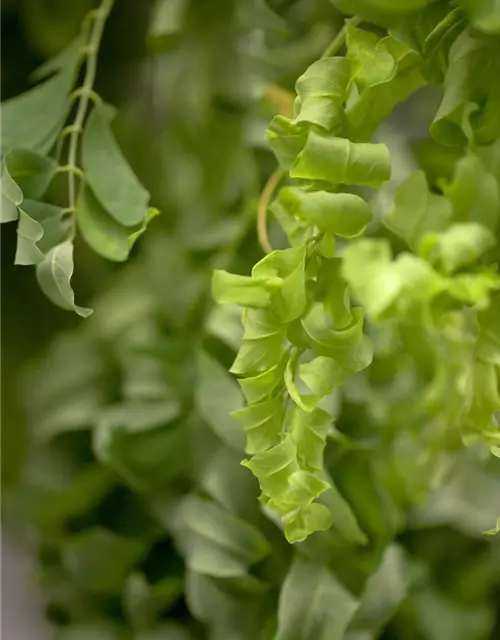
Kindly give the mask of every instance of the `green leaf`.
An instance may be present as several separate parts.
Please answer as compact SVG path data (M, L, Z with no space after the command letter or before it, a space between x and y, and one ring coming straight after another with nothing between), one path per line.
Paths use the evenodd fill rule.
M76 217L80 233L87 244L97 253L110 260L120 262L127 260L131 248L129 240L129 230L114 220L102 206L88 184L84 184L80 191L78 196Z
M310 535L316 532L329 529L332 523L332 519L329 511L324 505L313 501L331 487L322 477L304 470L297 470L290 475L288 482L288 490L285 496L270 496L267 502L267 507L277 512L280 516L285 528L285 535L288 542L293 543L302 542Z
M251 640L259 637L263 632L264 621L263 616L264 612L259 599L248 595L243 599L239 594L231 592L226 585L227 581L215 580L192 571L187 571L186 580L186 600L192 615L209 626L210 632L215 637L222 638L231 638L235 640Z
M180 578L169 577L150 585L141 573L132 573L128 578L125 586L123 598L123 606L128 620L135 629L141 629L152 627L164 611L173 605L181 595L183 586Z
M350 26L348 34L348 55L361 66L357 70L355 79L359 90L359 95L349 101L346 111L347 123L347 136L353 141L365 141L371 139L378 127L393 111L397 105L405 100L424 84L417 54L405 45L390 36L383 38L377 42L373 35ZM392 58L392 66L388 63Z
M264 308L269 306L271 299L271 292L266 286L266 279L256 278L229 273L223 270L214 270L212 278L212 296L215 301L220 304L226 304L235 303L239 305L258 308Z
M205 499L189 496L180 503L177 516L178 543L185 553L187 566L192 570L202 574L220 577L245 576L247 568L265 558L270 552L269 544L263 535L254 527L230 514L219 506Z
M201 352L198 357L198 374L199 378L195 393L195 403L198 413L217 435L224 442L233 449L237 451L245 451L245 439L244 434L238 423L231 414L243 407L243 399L237 384L227 372L223 366L205 352Z
M340 584L333 573L325 566L310 562L297 555L284 581L280 596L278 614L278 632L275 640L342 640L347 629L358 607L358 603L352 595Z
M323 180L336 184L348 184L364 186L379 186L390 178L390 157L388 148L383 144L354 143L344 138L335 138L312 130L308 136L304 147L291 167L290 172L290 177L312 180Z
M348 326L352 321L352 313L349 293L346 280L342 276L342 259L338 258L323 258L319 267L316 282L316 289L315 294L316 300L322 302L325 309L331 318L335 327L342 329Z
M458 4L465 12L468 18L474 27L488 34L500 34L500 5L497 0L458 0Z
M93 447L96 457L113 469L132 487L139 492L149 491L163 488L173 479L183 474L186 468L187 437L186 430L181 426L169 426L181 412L177 400L168 399L163 401L131 402L106 409L97 416L94 436Z
M312 348L320 355L333 358L343 367L350 371L359 371L365 368L370 364L372 357L372 349L368 340L363 334L363 310L359 308L353 309L353 320L349 326L341 330L336 330L328 326L322 305L316 303L302 321L302 325L310 341Z
M395 66L395 61L392 55L386 50L379 46L381 40L376 34L362 29L359 29L348 22L346 34L347 58L356 64L354 78L357 86L360 91L368 87L385 82L394 76Z
M498 44L471 36L468 31L464 31L457 39L450 50L450 64L446 75L444 95L430 130L431 134L439 143L452 146L462 146L470 139L479 144L487 144L494 141L500 133L500 126L496 117L500 100L500 91L490 78L498 76L496 64L498 57Z
M397 610L400 604L407 595L409 578L403 549L395 544L391 544L385 551L379 566L367 581L361 601L361 605L352 621L351 628L358 630L365 629L374 633L378 633Z
M299 369L299 376L311 390L316 397L321 398L333 392L333 390L343 383L344 374L339 363L333 359L328 357L319 356L306 363L300 364Z
M369 207L361 197L352 194L342 193L332 193L324 191L315 191L311 192L304 189L290 187L281 189L279 196L279 201L285 210L293 215L305 220L310 224L315 225L321 232L334 234L346 238L351 238L361 234L373 217Z
M86 125L82 140L82 157L83 167L87 180L101 205L118 224L129 227L141 224L145 220L149 198L149 194L141 184L123 156L113 136L109 123L112 112L108 107L96 106L93 110Z
M471 154L459 159L456 165L452 182L444 187L445 196L452 202L454 220L461 222L477 222L493 232L497 229L500 206L499 186L494 175L488 172L479 157Z
M433 2L416 15L412 15L401 25L396 29L396 36L400 38L420 54L422 61L423 73L430 82L442 83L448 68L448 58L450 48L460 32L465 28L466 22L462 11L458 8L450 10L445 3Z
M30 200L23 200L22 209L30 218L38 223L43 230L43 236L35 243L41 252L45 254L56 245L62 242L71 231L73 221L70 215L65 216L61 207L42 202Z
M267 279L268 284L276 281L280 283L272 300L272 307L276 309L276 313L282 322L288 323L298 318L303 313L306 303L305 278L305 267L306 247L295 247L288 249L271 252L256 264L252 270L252 277L259 279Z
M346 248L343 263L343 274L358 301L363 305L372 320L377 321L392 314L409 316L424 304L428 304L432 299L445 290L449 285L426 261L411 254L401 253L395 262L391 262L391 250L388 241L381 239L364 239Z
M38 264L44 259L44 255L37 245L38 241L40 241L43 235L43 228L38 222L34 220L21 208L19 208L19 214L17 230L17 245L15 259L15 265L27 265Z
M319 126L328 131L337 130L342 126L344 118L343 104L348 94L352 78L350 61L346 58L340 57L326 57L314 62L296 82L297 99L295 107L296 113L293 123L306 123Z
M289 484L289 479L292 473L299 470L297 459L296 457L297 453L296 447L291 438L287 437L280 443L271 448L266 451L253 456L251 460L241 463L251 470L258 480L263 493L268 496L281 496L287 492Z
M243 427L247 440L245 450L247 454L254 454L265 450L277 443L282 427L282 400L279 396L271 399L264 400L235 411L231 415L238 420Z
M138 539L121 537L107 530L99 528L90 528L84 532L69 538L64 542L61 551L64 566L75 581L82 589L98 594L118 594L122 589L129 573L145 553L147 548L147 541Z
M495 246L495 240L491 232L480 224L473 222L455 224L441 234L430 234L422 240L421 252L430 262L439 262L447 273L452 273L475 262L489 249Z
M270 124L267 133L267 140L274 152L281 166L285 170L289 170L298 155L304 147L307 139L308 131L305 125L298 124L294 125L290 119L281 115L277 115Z
M368 542L368 537L360 527L356 516L348 501L342 495L329 476L324 474L330 486L321 496L319 500L330 512L332 527L336 529L347 542L357 545L366 545Z
M200 480L200 487L221 506L234 515L252 522L258 512L258 487L254 478L240 463L240 456L224 445L221 445L203 470Z
M83 317L87 317L92 313L91 309L80 307L75 305L74 296L70 283L74 268L73 259L73 244L70 240L52 247L37 267L37 279L41 289L52 302L64 309L74 311L79 315Z
M2 163L2 173L1 190L2 196L1 209L0 213L1 217L0 221L3 223L18 220L18 211L17 207L23 202L23 194L17 183L12 179L4 160Z
M83 43L82 38L78 37L57 57L58 61L56 68L47 67L51 71L56 71L55 75L37 86L20 95L6 101L2 103L2 149L8 151L12 149L32 150L43 154L51 149L63 125L70 105L67 97L71 89L75 76Z
M160 0L154 7L147 38L148 45L155 51L167 51L177 42L176 39L183 30L186 8L186 0Z
M42 197L45 192L57 169L57 162L53 159L25 149L13 149L5 156L4 161L10 175L20 188L25 198L34 199L38 199Z
M244 396L248 404L256 403L265 399L274 391L276 387L282 383L282 367L279 365L274 365L269 369L258 375L240 379L238 380Z
M322 409L316 408L312 411L305 411L299 406L295 406L290 414L288 429L292 439L296 446L298 460L302 468L312 471L322 472L324 464L323 457L326 444L326 438L332 427L333 420L331 415Z
M403 182L396 193L394 208L387 213L384 220L387 227L406 242L414 251L418 251L423 237L430 232L440 232L448 227L452 219L452 207L447 198L431 193L427 185L425 173L419 170Z
M283 344L286 331L285 327L275 315L269 310L248 310L244 319L245 330L241 348L231 368L231 372L237 375L254 375L266 371L281 362Z

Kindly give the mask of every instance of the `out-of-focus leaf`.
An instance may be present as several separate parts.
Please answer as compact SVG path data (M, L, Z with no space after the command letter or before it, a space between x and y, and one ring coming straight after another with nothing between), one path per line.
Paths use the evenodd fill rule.
M395 207L387 213L384 220L386 225L397 235L403 239L414 251L418 251L420 242L428 232L439 232L447 228L452 218L452 208L447 198L431 193L427 185L424 172L418 171L405 181L399 188L395 197Z
M154 625L162 614L176 602L182 593L182 582L180 578L171 577L150 585L141 573L132 573L127 580L124 591L123 602L127 617L134 629L145 629Z
M452 202L454 219L460 222L473 222L481 224L492 232L496 229L498 222L500 202L499 186L493 174L488 172L480 158L474 155L461 157L456 164L453 179L444 189L445 195Z
M232 515L214 503L191 495L181 502L177 516L178 543L185 553L187 565L192 570L202 574L221 577L241 576L246 574L246 568L260 561L269 554L270 548L265 538L256 528Z
M482 31L488 34L496 34L500 33L500 6L497 0L458 0L459 6L463 8L473 26Z
M376 572L372 574L367 582L361 601L360 607L356 613L351 625L352 629L361 630L377 633L393 615L407 594L408 586L408 572L405 561L403 549L394 543L385 550L381 563Z
M440 263L447 273L452 273L475 262L489 249L495 246L495 240L491 232L483 226L475 222L459 223L453 225L443 233L439 234L429 233L422 242L421 252L429 261Z
M105 410L98 418L94 436L94 449L97 457L116 471L133 487L139 491L148 491L161 488L184 471L188 462L186 458L187 434L181 426L167 426L179 415L180 407L175 400L170 399L165 401L129 403Z
M100 594L113 594L121 592L128 574L145 553L148 541L131 538L124 538L104 529L94 528L66 539L62 548L63 563L73 578L83 589Z
M327 567L310 562L298 556L294 561L282 587L279 604L277 640L341 640L358 607L358 602L338 581L335 576Z
M239 409L243 406L243 400L237 384L220 364L213 358L203 351L198 358L198 369L199 381L196 388L195 402L199 414L222 440L232 448L238 451L244 451L244 434L238 423L230 414Z

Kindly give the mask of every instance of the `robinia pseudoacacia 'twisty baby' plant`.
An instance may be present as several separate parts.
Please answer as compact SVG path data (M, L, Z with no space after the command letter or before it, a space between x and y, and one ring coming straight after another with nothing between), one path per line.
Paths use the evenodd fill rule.
M347 21L335 42L297 81L293 117L276 116L268 129L268 140L289 183L282 187L270 207L287 236L292 248L269 252L246 277L217 270L213 280L213 294L219 302L244 306L244 340L231 370L237 376L248 405L234 414L245 429L249 459L244 462L260 481L262 502L282 518L288 540L294 542L331 525L330 513L319 497L331 486L323 465L323 452L332 428L331 397L348 376L369 367L373 355L370 341L363 331L365 316L374 323L388 322L396 329L417 325L436 365L429 385L415 401L424 430L432 430L433 447L443 450L462 441L483 441L497 454L500 435L495 415L500 408L498 382L500 309L498 261L499 167L499 132L498 40L469 25L462 10L442 3L416 2L415 12L384 34L367 26L361 16ZM371 141L378 127L394 108L427 82L444 80L444 95L430 129L437 142L460 149L452 178L438 180L432 191L422 170L413 174L396 190L394 205L384 213L384 225L405 243L394 257L388 238L361 238L373 216L364 196L367 188L379 188L391 175L391 156L386 144ZM395 11L400 3L379 3Z
M205 189L206 206L244 213L213 219L191 197L192 184L177 202L183 218L173 238L144 234L144 249L119 284L96 305L97 313L73 334L60 338L28 393L36 446L27 466L28 499L20 500L37 532L40 579L62 637L240 640L371 640L379 636L435 640L445 627L451 638L486 640L494 625L491 607L465 588L472 574L493 590L498 559L494 552L461 573L450 596L428 561L409 561L395 540L429 524L448 525L477 537L499 514L490 497L499 482L478 470L498 453L500 334L499 220L500 156L499 12L492 3L439 0L334 0L335 7L347 14L338 35L296 81L296 98L273 86L264 95L280 112L268 126L267 141L278 162L256 205L239 134L252 97L233 89L241 77L250 84L253 73L233 73L223 84L219 48L226 64L235 64L249 36L282 27L282 20L263 2L222 0L205 13L201 2L159 1L151 33L172 56L169 114L181 131L169 135L171 166L191 167L195 156L203 169L188 175ZM80 38L37 72L40 85L3 105L2 221L18 221L17 264L36 264L40 287L56 304L86 316L90 311L76 306L70 284L74 233L105 258L122 262L156 210L115 143L109 124L112 112L93 91L98 48L112 3L105 0L85 21ZM402 180L395 179L401 159L387 123L395 108L429 85L442 85L442 96L429 130L432 139ZM246 247L247 212L257 216L258 238L267 255L252 268L235 254ZM51 182L67 179L66 206L50 204ZM190 96L206 99L199 85L211 96L208 126ZM232 173L226 183L211 150L226 154ZM211 294L224 307L207 304L208 275L215 264ZM481 511L467 491L477 485L486 506ZM232 367L245 401L224 366L237 349ZM85 62L81 87L73 89L80 62ZM182 235L203 221L209 231ZM204 61L205 85L192 60ZM250 470L260 484L260 505ZM194 88L179 81L192 74ZM263 149L249 133L248 145Z

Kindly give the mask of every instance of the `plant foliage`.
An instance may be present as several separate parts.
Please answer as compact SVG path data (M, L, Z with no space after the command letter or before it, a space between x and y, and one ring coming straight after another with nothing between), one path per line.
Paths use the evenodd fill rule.
M153 11L147 42L153 58L159 58L164 90L158 101L169 119L161 137L162 227L146 231L137 257L96 300L93 316L57 338L42 364L32 370L24 387L32 442L23 477L8 506L36 532L37 575L60 640L91 638L110 640L376 640L489 640L498 630L498 608L490 594L499 589L498 500L500 481L500 276L499 272L500 154L499 11L493 1L363 0L303 3L221 0L209 8L196 0L158 0ZM17 222L16 264L36 264L39 287L55 304L87 317L92 311L76 305L71 283L75 232L91 249L110 261L123 262L157 210L149 207L150 196L118 146L111 127L115 111L93 92L97 51L112 3L105 0L86 19L80 36L36 72L40 84L3 105L2 222ZM413 144L397 114L431 101L436 88L439 100L425 125L431 136ZM66 203L51 197L55 176L67 178ZM73 89L81 61L86 65L81 88ZM250 229L256 217L264 258Z

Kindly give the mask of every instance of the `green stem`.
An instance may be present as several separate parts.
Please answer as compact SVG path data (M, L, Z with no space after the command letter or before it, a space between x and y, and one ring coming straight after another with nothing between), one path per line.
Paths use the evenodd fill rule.
M115 0L102 0L99 8L91 12L88 17L93 20L88 42L85 51L86 56L84 81L82 87L78 91L78 104L74 122L69 131L68 159L67 166L72 167L77 167L78 140L82 131L90 99L92 95L97 71L97 58L105 24ZM68 189L69 209L76 210L76 174L71 170L68 174Z
M349 24L356 26L361 22L360 18L356 16L346 20L343 26L338 33L334 39L327 48L326 48L321 57L330 57L336 55L345 43L347 27L348 23Z

